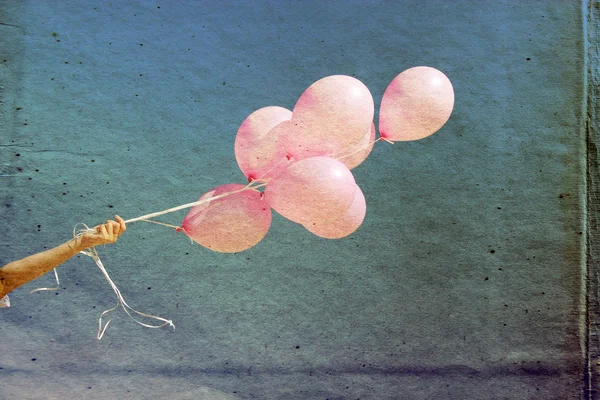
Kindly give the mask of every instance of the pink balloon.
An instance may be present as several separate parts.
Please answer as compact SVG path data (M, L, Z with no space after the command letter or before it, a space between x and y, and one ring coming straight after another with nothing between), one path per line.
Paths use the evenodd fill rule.
M361 164L368 156L372 150L375 142L376 131L374 123L372 123L371 127L361 140L345 152L340 156L336 155L333 157L346 165L348 169L352 169Z
M201 245L215 251L228 253L239 252L252 247L262 240L270 227L272 216L270 206L261 198L261 193L251 190L246 190L193 207L183 220L182 227L186 235ZM205 199L229 192L242 189L245 185L237 184L226 184L213 189L201 196L199 200Z
M276 168L273 168L276 164L285 159L286 151L281 142L279 137L282 130L273 130L284 121L289 121L292 116L292 112L284 108L276 106L271 106L259 109L248 116L241 125L237 133L234 145L236 160L241 170L248 179L250 181L261 177L266 179L272 176Z
M330 220L344 214L353 202L356 188L354 178L346 166L339 161L326 157L312 157L295 162L268 183L264 191L265 199L270 206L283 216L297 223L305 224Z
M342 75L334 75L319 80L306 89L297 102L293 110L292 121L297 129L294 135L286 135L285 140L286 150L296 159L300 159L323 155L329 156L341 152L360 141L368 130L373 120L374 112L374 104L372 96L368 88L356 78Z
M330 239L338 239L349 235L356 231L363 221L366 213L366 202L362 191L356 184L356 190L354 199L349 209L341 216L334 220L322 222L314 222L311 224L306 224L305 228L317 236Z
M454 103L454 92L450 80L440 71L431 67L419 66L404 71L394 78L387 88L382 99L379 117L379 127L381 137L392 141L405 141L418 140L433 134L443 126L450 117Z

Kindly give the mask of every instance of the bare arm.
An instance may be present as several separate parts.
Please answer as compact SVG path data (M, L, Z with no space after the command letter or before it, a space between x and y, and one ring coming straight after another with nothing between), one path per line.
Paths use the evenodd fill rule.
M117 239L126 229L123 219L116 215L117 222L113 221L108 221L104 224L96 226L93 230L76 239L72 239L54 248L27 257L23 259L11 262L0 269L0 298L17 288L43 275L85 249L102 244L114 243Z

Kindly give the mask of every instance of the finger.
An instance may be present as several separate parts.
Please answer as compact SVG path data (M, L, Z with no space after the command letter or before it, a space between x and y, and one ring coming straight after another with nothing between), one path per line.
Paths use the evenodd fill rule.
M113 236L114 234L117 238L120 234L120 224L114 221L110 221L111 223L112 230Z
M103 238L108 239L109 237L109 235L107 231L106 225L101 225L100 234L101 234Z
M116 220L118 221L120 225L121 233L126 231L127 228L126 227L125 221L120 216L116 215L115 216Z
M120 235L121 231L121 226L118 222L112 221L111 220L111 224L113 228L113 234L118 237Z
M111 237L114 235L114 230L112 221L108 220L105 225L108 233Z

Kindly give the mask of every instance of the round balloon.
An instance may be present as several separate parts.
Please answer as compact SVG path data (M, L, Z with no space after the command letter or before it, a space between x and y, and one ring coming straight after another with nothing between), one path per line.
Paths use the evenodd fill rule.
M356 231L363 221L366 213L366 202L362 190L356 185L355 197L349 209L341 216L333 220L322 222L316 222L304 224L304 225L307 230L320 237L331 239L338 239L349 235Z
M409 141L422 139L438 131L450 117L454 104L454 92L450 80L440 71L431 67L419 66L404 71L394 78L385 91L382 100L379 115L379 131L382 138L392 141Z
M182 227L186 235L201 245L215 251L228 253L239 252L252 247L262 240L270 227L272 215L270 207L262 198L261 193L251 190L246 190L195 206L191 209L183 220ZM199 200L206 199L237 190L242 189L246 186L239 184L226 184L213 189L201 196Z
M234 146L236 160L241 170L249 181L260 178L268 179L277 168L273 167L285 158L286 152L280 139L280 132L285 131L281 129L277 130L273 129L285 121L289 121L292 116L292 112L284 108L276 106L272 106L259 109L248 116L240 126L237 133Z
M264 192L265 199L270 206L284 217L301 224L325 221L341 216L347 211L354 199L356 187L353 175L344 164L334 159L327 157L311 157L293 163L279 175L271 180L267 185Z
M296 159L300 159L322 155L330 155L342 152L362 139L372 123L374 114L374 104L372 96L369 90L362 82L355 78L343 75L335 75L320 79L305 90L297 102L293 110L292 121L297 129L293 135L287 135L285 139L286 150Z

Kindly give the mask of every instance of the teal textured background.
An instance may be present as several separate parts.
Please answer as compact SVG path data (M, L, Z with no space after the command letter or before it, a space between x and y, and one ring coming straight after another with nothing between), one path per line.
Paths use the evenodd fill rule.
M12 308L0 312L0 397L26 399L198 398L215 399L579 399L583 390L584 334L581 279L583 267L583 168L585 136L580 122L583 99L583 43L581 3L552 1L331 1L159 1L119 1L0 1L1 154L2 234L0 265L64 242L76 223L99 224L116 213L127 219L194 201L203 193L220 184L245 182L234 159L233 144L238 126L252 111L274 104L291 109L303 90L322 77L338 74L355 76L371 89L377 108L387 85L400 71L423 64L443 71L454 84L456 103L450 120L437 134L417 142L377 143L370 157L353 172L368 202L365 223L350 237L334 241L321 239L275 213L271 229L260 245L239 254L217 254L192 243L181 233L141 222L131 224L116 245L99 249L101 257L129 304L138 310L173 319L178 329L147 330L118 312L102 341L95 338L99 313L114 305L114 295L91 259L79 255L60 267L61 291L29 295L28 290L52 285L51 274L11 293ZM185 212L159 218L178 225Z

